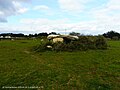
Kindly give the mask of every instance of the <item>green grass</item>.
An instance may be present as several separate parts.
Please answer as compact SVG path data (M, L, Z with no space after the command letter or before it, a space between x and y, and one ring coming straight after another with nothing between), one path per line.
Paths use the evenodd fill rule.
M92 50L76 52L50 52L52 51L47 52L35 53L30 50L31 47L36 45L36 44L40 43L39 40L19 40L15 41L0 41L0 87L7 86L38 86L42 88L42 90L120 90L120 41L109 41L109 46L108 50Z

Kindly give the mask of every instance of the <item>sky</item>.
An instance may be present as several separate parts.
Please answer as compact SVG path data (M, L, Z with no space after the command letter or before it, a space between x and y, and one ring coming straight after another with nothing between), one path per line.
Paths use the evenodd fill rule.
M55 32L63 34L73 32L78 32L82 34L89 34L93 35L106 33L107 32L113 30L120 33L120 0L0 0L0 33L21 33L28 34L33 33L31 34L45 32L49 33L51 32Z

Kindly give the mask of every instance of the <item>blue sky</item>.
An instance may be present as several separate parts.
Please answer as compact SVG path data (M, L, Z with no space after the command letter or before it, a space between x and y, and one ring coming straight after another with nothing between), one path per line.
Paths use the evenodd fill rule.
M84 34L101 34L106 32L112 30L119 32L120 32L120 0L0 0L0 33L8 32L8 33L12 32L17 33L23 33L27 34L29 33L52 32L56 32L64 34L66 30L67 33L72 32L78 32Z

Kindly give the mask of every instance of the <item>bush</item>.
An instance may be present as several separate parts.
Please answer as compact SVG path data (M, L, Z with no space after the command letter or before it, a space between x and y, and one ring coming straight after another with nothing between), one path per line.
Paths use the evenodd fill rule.
M79 51L83 50L94 49L107 49L107 44L106 39L102 36L95 37L91 36L89 37L85 36L81 36L80 35L79 40L68 42L70 43L63 43L61 42L53 43L49 41L47 41L41 42L41 44L34 47L34 50L38 52L42 51L46 51L50 50L55 51L78 51L79 49ZM53 47L51 48L46 47L49 46L48 45Z
M95 42L96 44L96 48L99 49L107 49L107 43L106 39L102 36L98 36Z
M82 44L77 41L73 41L69 43L60 43L62 42L56 43L54 44L53 49L55 51L71 51L82 50L83 44Z
M114 40L119 40L119 37L115 36L111 38Z
M38 45L34 46L33 49L34 51L39 52L51 50L52 49L46 47L49 45L49 46L52 45L52 42L48 41L43 41Z
M96 49L95 42L95 40L96 38L92 36L90 37L85 36L81 36L79 40L79 42L82 42L80 43L84 45L84 49Z

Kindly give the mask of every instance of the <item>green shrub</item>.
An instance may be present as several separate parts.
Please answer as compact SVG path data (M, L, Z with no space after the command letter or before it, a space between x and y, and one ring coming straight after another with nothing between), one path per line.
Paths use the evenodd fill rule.
M66 48L65 44L66 46L66 44L59 42L55 43L53 45L53 50L56 51L63 51L63 48Z
M102 36L98 36L95 42L97 50L98 49L107 49L107 43L106 39Z
M43 41L38 45L34 46L33 49L34 51L39 52L51 50L51 49L46 47L49 45L52 45L52 42L48 41Z
M112 37L113 40L119 40L119 37L117 36Z
M92 37L82 36L81 36L79 40L80 43L84 45L84 47L82 48L87 49L96 49L95 42L95 37L91 36Z
M83 49L86 50L82 47L84 47L84 45L78 41L72 41L69 43L64 43L58 42L60 43L55 43L53 46L53 50L56 51L70 51L83 50Z
M42 42L38 45L34 47L34 51L40 52L41 51L46 51L50 50L55 51L78 51L79 49L79 51L91 49L107 49L107 44L106 39L102 36L96 36L98 37L91 36L89 37L85 36L81 36L80 35L79 40L68 42L70 43L64 43L60 42L54 43L50 41L46 41ZM48 48L47 46L52 46L52 48Z

